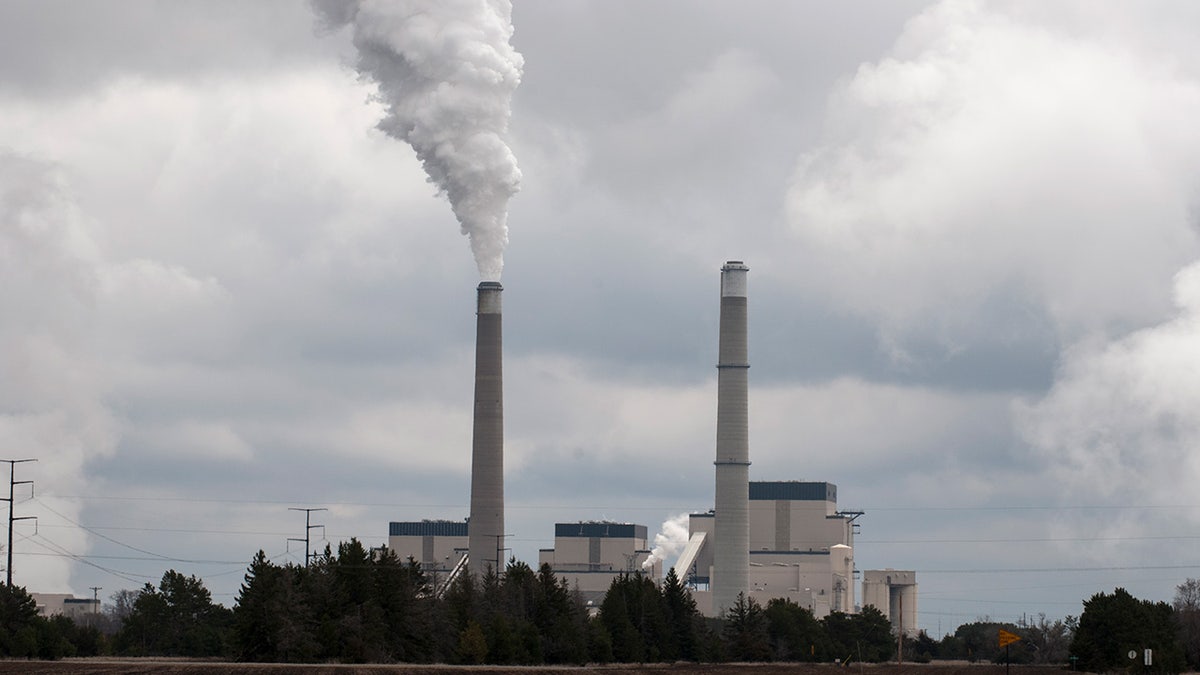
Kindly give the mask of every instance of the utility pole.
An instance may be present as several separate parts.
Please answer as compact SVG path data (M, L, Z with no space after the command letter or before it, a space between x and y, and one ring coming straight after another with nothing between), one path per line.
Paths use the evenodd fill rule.
M14 510L15 506L14 497L15 484L31 484L31 497L33 492L33 480L15 481L15 465L18 463L33 462L37 459L22 459L12 460L0 460L0 462L6 462L10 464L10 493L8 499L0 498L9 503L8 534L7 567L6 585L10 588L12 587L13 545L13 529L14 521L21 520L36 519L36 516L14 517Z
M505 537L514 535L508 534L497 534L499 535L494 535L497 541L496 544L496 573L498 578L502 576L505 570L504 562L502 557L503 552L508 549L502 545Z
M102 589L102 587L90 587L91 590L93 590L93 618L98 615L99 606L98 595L98 591ZM94 624L94 620L88 623L90 625Z
M306 521L305 536L303 539L295 538L289 538L288 541L303 541L305 544L305 567L309 567L310 552L310 533L312 529L319 528L324 528L324 525L314 525L310 524L311 513L317 511L327 511L327 508L305 508L289 507L289 510L302 511L306 513Z

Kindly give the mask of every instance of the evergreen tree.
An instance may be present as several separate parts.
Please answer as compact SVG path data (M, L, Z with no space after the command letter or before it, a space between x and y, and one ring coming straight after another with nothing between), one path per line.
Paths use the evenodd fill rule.
M581 664L587 661L586 609L582 605L579 597L571 592L565 580L558 580L548 564L542 564L537 573L535 600L535 622L541 641L544 660L548 663L560 664L571 663Z
M169 570L163 576L158 589L147 583L135 600L132 611L115 637L115 644L121 654L136 655L189 656L193 657L224 656L232 652L231 644L232 614L229 610L212 602L210 593L198 578Z
M701 638L703 631L703 619L690 593L680 580L672 567L663 581L662 597L675 646L675 658L690 661L697 661L702 659Z
M409 662L422 662L431 660L435 646L431 637L434 622L433 601L423 572L419 563L410 558L406 563L402 563L393 552L385 548L374 562L374 575L375 597L382 612L389 660Z
M29 658L36 655L38 647L38 616L36 603L32 597L23 587L0 584L0 656Z
M629 575L621 575L614 579L601 604L599 618L607 634L612 653L613 660L624 663L641 662L645 661L645 650L641 634L631 618L633 613L629 605L631 581Z
M874 606L868 605L856 614L833 612L820 620L824 627L832 657L841 660L855 660L869 662L881 662L889 660L894 656L896 645L894 641L889 620Z
M724 613L724 625L722 634L730 660L752 662L770 660L770 649L767 620L763 608L753 598L749 598L743 593L739 593L735 604Z
M442 642L436 651L442 659L468 664L483 663L486 658L486 641L484 645L484 653L476 661L472 652L463 652L464 645L461 635L473 624L478 627L479 635L483 638L479 595L477 585L472 574L462 574L452 582L446 590L441 601L436 607L438 611L436 617L439 627L436 634L444 636L456 636L453 644Z
M612 640L605 623L600 617L589 618L587 623L588 645L588 655L591 662L606 664L615 660L613 649Z
M343 660L356 663L382 662L387 660L386 641L387 628L385 624L384 613L375 595L374 570L371 554L355 537L346 542L339 543L336 561L332 566L334 596L337 613L335 631L340 649L339 657Z
M473 620L469 620L466 628L463 629L459 636L457 651L460 662L471 665L479 665L484 663L488 654L487 640L481 626Z
M288 619L286 608L279 605L284 576L283 570L268 560L264 551L259 550L253 559L244 577L244 582L240 587L234 610L235 639L240 659L248 661L276 661L281 659L279 640L284 624Z
M1084 603L1084 609L1070 647L1070 654L1078 658L1077 667L1092 672L1104 672L1132 665L1126 653L1132 650L1140 657L1144 649L1153 649L1153 665L1149 670L1156 673L1181 673L1186 664L1183 650L1178 641L1178 627L1171 606L1162 602L1156 603L1136 599L1123 588L1116 588L1112 594L1097 593Z
M765 611L771 655L773 659L781 661L814 661L818 659L818 655L825 656L828 651L823 627L810 610L786 599L776 598L769 600Z

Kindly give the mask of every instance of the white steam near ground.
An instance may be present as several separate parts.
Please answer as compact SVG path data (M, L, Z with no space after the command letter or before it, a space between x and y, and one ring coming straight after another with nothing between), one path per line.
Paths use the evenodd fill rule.
M381 2L368 0L314 0L314 8L330 29L351 25L361 74L379 86L379 96L388 112L378 125L382 131L413 146L432 183L447 196L464 234L468 235L482 279L499 280L503 267L503 253L507 240L507 202L519 189L521 175L512 151L504 139L510 116L510 100L521 79L523 59L509 42L513 32L509 0L462 0Z

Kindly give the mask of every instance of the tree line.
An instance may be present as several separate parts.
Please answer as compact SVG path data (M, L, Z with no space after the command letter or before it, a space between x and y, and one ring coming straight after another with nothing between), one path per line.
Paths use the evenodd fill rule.
M702 617L690 593L672 571L660 583L635 572L616 577L597 607L584 602L583 596L544 564L539 570L512 559L501 574L463 575L441 592L416 561L402 561L388 549L370 550L354 539L315 557L310 565L275 564L260 550L249 565L232 610L215 603L200 579L169 570L158 584L115 594L113 607L79 625L67 617L38 617L34 599L20 587L0 586L0 656L34 658L99 655L201 657L258 662L545 664L748 661L879 662L892 660L925 661L938 659L1074 665L1077 670L1176 673L1200 667L1200 581L1190 579L1178 587L1174 605L1138 600L1121 588L1086 599L1081 616L1052 621L1042 618L1018 625L979 619L935 641L923 632L899 642L884 614L869 606L854 615L836 612L817 620L809 609L780 598L763 604L743 595L719 620ZM1022 637L1005 651L996 644L1000 628ZM1141 666L1145 649L1154 650L1153 666Z

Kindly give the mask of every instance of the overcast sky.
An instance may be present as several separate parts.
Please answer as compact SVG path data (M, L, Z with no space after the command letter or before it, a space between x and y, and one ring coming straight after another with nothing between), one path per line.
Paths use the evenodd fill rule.
M1184 2L523 2L514 8L512 45L525 58L507 137L524 177L510 205L504 269L507 525L514 555L531 563L553 540L554 522L605 518L659 526L674 515L712 508L719 266L731 258L750 265L751 479L835 482L841 508L862 510L856 567L917 570L921 625L936 636L970 620L1079 615L1083 598L1121 585L1139 597L1169 601L1178 582L1200 575L1200 235L1200 5ZM305 1L204 2L0 1L0 457L38 459L19 466L18 504L15 553L14 580L34 591L108 594L157 580L168 567L202 577L218 601L231 605L247 564L260 547L277 562L303 562L304 516L288 507L316 508L314 538L384 544L389 520L466 517L468 506L476 263L446 200L427 180L413 148L375 128L386 112L372 83L357 77L351 30L323 30Z

